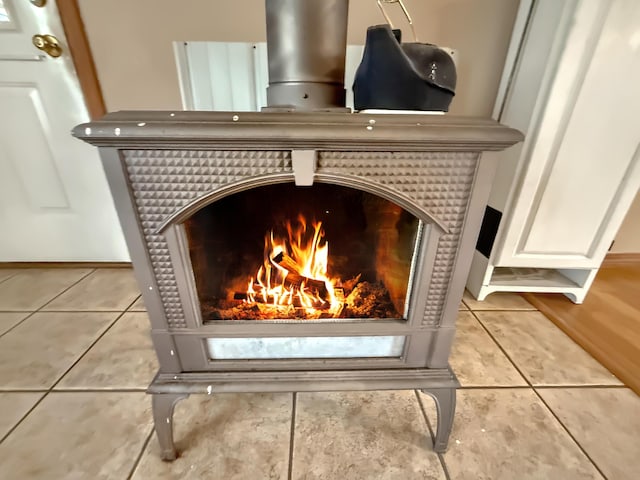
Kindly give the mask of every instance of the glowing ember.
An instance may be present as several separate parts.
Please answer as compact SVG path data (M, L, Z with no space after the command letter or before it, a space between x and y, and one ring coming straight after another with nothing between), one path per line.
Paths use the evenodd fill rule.
M321 222L313 222L309 226L304 216L299 216L295 224L288 222L286 226L287 234L281 237L276 236L272 230L265 236L263 265L259 267L255 277L249 280L247 291L247 303L258 302L275 306L292 306L304 309L308 314L315 315L319 309L330 316L338 316L344 306L339 296L344 297L336 286L339 281L328 278L328 242L325 240Z

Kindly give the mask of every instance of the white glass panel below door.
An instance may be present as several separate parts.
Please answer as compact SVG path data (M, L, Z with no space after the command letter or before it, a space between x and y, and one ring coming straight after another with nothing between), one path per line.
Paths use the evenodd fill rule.
M211 338L207 339L208 354L212 360L253 359L350 358L401 357L404 348L406 336L351 336L349 337L276 337L254 338Z

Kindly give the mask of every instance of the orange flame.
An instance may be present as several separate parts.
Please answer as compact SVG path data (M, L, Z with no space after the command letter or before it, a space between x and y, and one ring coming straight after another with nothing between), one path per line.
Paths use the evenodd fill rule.
M305 219L301 214L295 224L287 222L286 227L287 233L286 237L277 237L273 230L265 236L263 265L259 267L255 277L249 280L247 291L247 302L252 303L258 301L276 306L288 306L293 305L304 309L312 315L318 310L328 311L330 315L339 312L342 304L336 297L334 290L335 282L328 277L328 242L325 240L321 222L313 222L309 228Z

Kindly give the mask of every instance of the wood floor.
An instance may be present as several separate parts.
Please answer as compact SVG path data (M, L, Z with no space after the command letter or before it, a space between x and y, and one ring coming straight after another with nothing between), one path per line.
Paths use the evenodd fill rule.
M640 263L630 265L614 265L601 268L583 304L575 305L562 295L540 294L526 294L525 298L549 318L570 337L579 344L640 396Z

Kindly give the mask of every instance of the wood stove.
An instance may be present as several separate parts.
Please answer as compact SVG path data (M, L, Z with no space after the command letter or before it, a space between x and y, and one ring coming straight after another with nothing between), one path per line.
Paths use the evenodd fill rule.
M119 112L75 128L74 135L100 148L101 156L149 315L160 369L147 391L153 396L154 421L164 460L176 458L172 435L172 415L175 402L192 393L407 389L420 389L435 398L438 414L435 451L445 451L453 419L457 381L448 364L457 313L495 167L496 158L481 152L505 148L521 140L520 133L489 120L429 115L379 115L336 113Z

